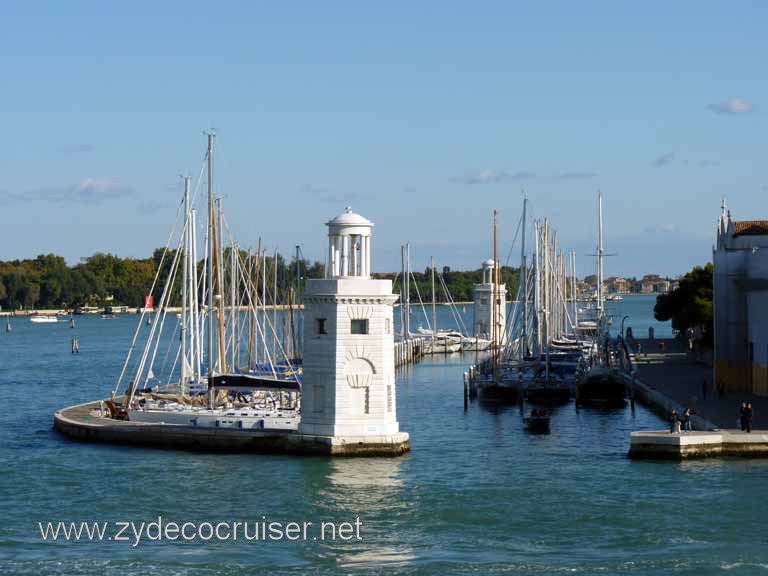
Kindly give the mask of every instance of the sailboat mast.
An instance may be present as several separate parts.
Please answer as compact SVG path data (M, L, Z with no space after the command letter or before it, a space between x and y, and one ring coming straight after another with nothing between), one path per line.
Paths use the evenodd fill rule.
M550 334L550 325L551 297L550 286L551 282L550 275L550 262L549 258L550 254L549 229L549 223L545 218L544 225L544 280L545 284L544 309L545 335L545 368L546 382L549 383L549 374Z
M236 253L238 248L233 240L230 245L230 304L231 326L231 359L230 363L233 369L237 368L238 364L238 354L239 346L236 345L237 329L237 309L236 305L237 291L236 292L238 274L236 269L237 263Z
M196 210L193 208L190 212L191 225L190 234L191 243L190 264L191 325L192 331L191 337L193 350L192 354L193 364L193 375L196 382L200 382L201 376L202 343L201 338L202 325L199 310L198 294L197 271L197 242L196 219Z
M266 299L266 246L262 253L262 296L261 300L262 304L262 311L261 320L265 326L262 326L263 346L263 358L265 361L268 356L268 345L266 333L267 320Z
M497 248L497 212L495 208L493 211L493 258L494 264L493 273L492 296L492 320L493 324L492 331L493 362L495 368L498 357L497 353L498 347L498 271Z
M527 198L524 194L523 200L522 223L521 254L520 281L522 283L523 309L522 343L523 343L522 352L523 358L527 350L527 335L528 313L528 291L527 274L526 251L526 224Z
M277 357L277 307L278 299L277 301L278 279L278 268L277 264L278 252L276 247L275 249L273 263L273 312L272 316L273 340L273 347L272 354L273 362Z
M553 320L552 324L553 328L551 335L553 340L559 338L560 318L559 301L558 297L559 277L559 263L557 250L558 242L558 232L556 229L553 234L551 253L551 300L552 308L551 308Z
M407 339L406 336L405 309L405 281L406 277L405 260L405 246L401 244L401 271L400 294L400 306L399 310L400 314L400 322L403 339Z
M186 391L187 381L189 376L188 371L187 343L188 313L188 295L190 250L191 246L190 238L192 233L189 206L189 199L190 177L184 177L184 209L185 219L183 251L182 308L181 331L181 338L182 348L181 353L182 361L181 368L180 393L183 395Z
M406 256L406 279L405 283L406 297L406 311L405 315L406 321L406 339L410 340L410 278L411 274L410 257L410 244L408 241L405 248Z
M431 259L431 268L432 308L432 323L433 337L437 335L436 303L435 284L435 265L434 256Z
M598 236L597 259L597 286L598 308L598 325L601 325L604 313L603 290L603 226L602 203L602 193L598 191Z
M214 225L214 262L216 274L216 292L215 300L217 307L218 339L219 349L219 366L222 373L227 373L227 363L225 341L226 334L225 330L224 319L223 284L223 273L222 256L220 250L223 225L223 212L221 206L221 197L216 200L217 207L218 223Z
M573 306L573 319L574 333L578 325L578 302L577 295L576 272L576 251L572 249L572 265L571 263L572 278L571 282L572 286L571 290Z
M252 370L253 366L252 362L253 358L253 338L254 322L252 310L255 310L253 295L253 256L249 247L247 261L247 270L245 290L248 297L245 300L248 306L248 330L247 353L247 361L248 371Z
M290 335L288 342L291 347L289 358L298 358L297 345L296 330L294 312L294 299L295 289L289 285L287 288L287 298L289 317L288 327Z
M296 244L296 282L295 299L297 310L298 311L302 303L301 286L301 253L300 246ZM303 312L299 314L297 312L297 325L294 331L294 357L299 358L303 356L302 352L297 347L301 347L301 339L300 337L303 333ZM298 333L299 337L298 339L296 333Z
M208 254L207 287L207 313L208 335L208 361L207 372L210 378L213 374L215 369L214 356L214 335L213 312L214 299L213 290L213 277L214 273L213 262L213 257L215 245L214 237L215 221L215 211L213 191L213 147L214 135L209 133L208 138L207 163L208 179Z
M535 269L534 284L534 305L536 316L536 332L537 356L541 351L541 308L540 261L541 229L540 223L537 219L534 224L535 226L535 248L534 263Z

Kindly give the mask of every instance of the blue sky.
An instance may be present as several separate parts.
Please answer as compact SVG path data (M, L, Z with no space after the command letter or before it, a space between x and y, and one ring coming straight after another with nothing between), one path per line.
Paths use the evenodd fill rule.
M142 257L165 242L180 194L180 173L198 173L209 128L217 131L216 186L241 245L255 247L258 237L288 253L298 242L308 257L324 257L324 222L349 205L375 222L374 269L397 269L401 242L411 241L415 268L426 267L430 255L451 268L476 268L491 252L491 212L499 209L500 252L508 252L520 214L522 189L528 194L535 217L550 217L564 247L577 249L581 275L592 270L596 190L604 192L606 248L619 254L606 264L606 274L680 273L710 258L714 226L724 194L736 219L768 218L765 113L768 4L756 2L347 2L139 2L3 3L0 48L3 133L0 143L0 260L56 251L71 261L99 250Z

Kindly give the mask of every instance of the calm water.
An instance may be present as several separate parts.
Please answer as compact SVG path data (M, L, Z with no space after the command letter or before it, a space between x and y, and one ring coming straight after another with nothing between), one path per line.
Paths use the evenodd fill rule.
M517 408L490 410L474 404L464 413L460 377L470 359L452 358L423 362L398 376L398 412L402 428L411 433L413 453L398 459L353 460L200 454L71 443L50 430L53 409L105 395L115 381L136 317L108 321L81 317L74 331L64 323L43 326L16 319L12 334L0 334L0 466L0 574L130 575L365 574L549 574L553 573L656 574L764 573L768 566L768 461L716 461L681 464L630 462L626 457L629 430L661 426L646 410L609 412L579 411L568 405L555 412L552 436L526 436ZM39 536L37 521L153 521L159 515L170 521L254 521L264 516L273 521L362 521L361 542L143 542L135 549L128 542L78 543L44 543ZM617 305L639 321L644 304L629 299ZM73 332L78 333L82 354L72 357L68 346Z

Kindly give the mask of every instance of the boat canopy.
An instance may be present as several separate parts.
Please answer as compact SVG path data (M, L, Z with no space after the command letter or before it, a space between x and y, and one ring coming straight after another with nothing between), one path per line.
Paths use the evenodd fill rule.
M269 391L300 391L300 386L296 379L276 378L274 376L239 374L221 374L212 376L212 388L233 389L266 390Z

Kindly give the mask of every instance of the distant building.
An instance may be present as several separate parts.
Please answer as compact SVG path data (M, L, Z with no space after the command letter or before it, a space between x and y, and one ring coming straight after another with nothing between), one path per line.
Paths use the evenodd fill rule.
M713 251L714 277L714 359L715 381L718 387L726 391L768 395L768 220L733 221L723 201L717 232L716 244Z
M604 282L604 288L607 293L611 293L626 294L630 292L631 286L631 282L627 279L619 277L608 277Z
M645 294L660 293L666 293L670 291L670 281L655 274L644 275L641 281L641 292Z

